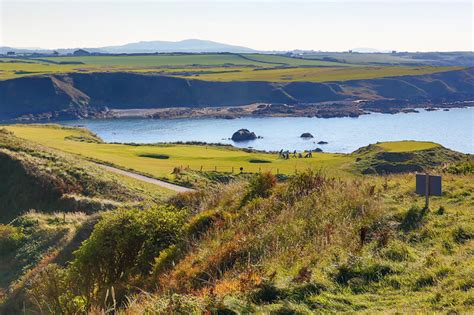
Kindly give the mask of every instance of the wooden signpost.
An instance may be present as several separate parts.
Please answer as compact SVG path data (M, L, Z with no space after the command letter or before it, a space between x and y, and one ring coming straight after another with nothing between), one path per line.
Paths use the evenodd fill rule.
M423 174L416 174L416 193L420 195L425 196L425 207L428 208L429 206L429 195L442 196L442 180L441 176L434 175L430 175L427 173Z

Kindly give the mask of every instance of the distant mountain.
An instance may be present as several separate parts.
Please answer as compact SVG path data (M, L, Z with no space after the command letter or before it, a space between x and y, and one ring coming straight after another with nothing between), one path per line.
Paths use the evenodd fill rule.
M144 41L115 46L110 46L94 48L81 48L90 52L99 53L168 53L175 52L192 53L215 52L245 53L256 52L256 50L250 48L220 43L212 41L195 39L189 39L175 42L171 41ZM54 51L50 49L35 49L17 48L2 46L0 49L0 54L5 54L8 52L12 51L16 53L51 53ZM80 48L60 48L55 50L61 54L68 54Z
M98 48L102 51L113 53L141 53L164 52L187 52L191 53L208 52L226 52L241 53L256 52L253 49L245 47L226 44L211 41L195 39L189 39L175 42L171 41L144 41L117 46L110 46Z

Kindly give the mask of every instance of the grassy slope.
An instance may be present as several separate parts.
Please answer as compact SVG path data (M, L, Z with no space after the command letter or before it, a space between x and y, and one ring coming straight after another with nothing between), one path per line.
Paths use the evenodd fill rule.
M83 205L82 211L88 211L87 205L90 204L92 210L103 202L112 205L117 202L138 202L148 200L157 200L168 197L171 193L163 188L153 188L152 193L146 191L146 187L140 182L130 179L124 185L121 180L123 176L111 174L92 164L62 151L58 151L14 136L3 130L0 134L0 146L2 162L2 173L8 179L1 184L2 192L9 191L7 195L2 196L2 203L0 209L8 212L0 214L0 220L4 222L9 216L8 211L18 211L36 208L38 210L61 210L62 207L74 209ZM18 195L16 199L11 198L10 194ZM73 199L82 200L76 204ZM74 143L84 143L75 141L65 140ZM42 194L46 195L51 194L43 199ZM89 134L83 130L84 135ZM47 130L55 130L53 127Z
M99 161L112 164L125 169L130 169L159 178L180 182L173 173L174 167L198 171L214 171L237 174L242 166L245 173L267 172L291 175L298 171L303 171L309 168L318 170L322 169L330 175L346 177L353 176L358 173L385 173L415 171L432 168L443 164L443 160L454 162L466 158L461 154L451 151L431 142L403 141L382 143L362 148L352 154L314 153L313 158L305 159L290 158L289 160L279 159L277 154L254 152L248 152L228 146L167 144L145 145L137 145L94 143L67 140L68 137L87 137L88 131L76 128L62 128L52 125L11 125L5 127L20 137L37 142L43 145ZM262 160L268 163L252 163L253 160ZM197 179L191 179L190 186Z
M193 170L200 170L202 165L204 171L213 171L216 165L219 172L230 172L234 167L234 173L238 172L240 167L244 167L244 172L267 171L292 174L297 170L304 170L308 168L326 169L332 174L343 174L345 165L350 163L355 159L344 154L321 153L315 153L311 159L292 159L288 160L278 159L277 154L253 153L248 153L241 150L228 147L193 145L144 145L136 146L116 144L99 144L64 140L66 136L76 135L82 131L75 129L62 129L39 126L17 126L13 125L5 127L18 136L58 149L114 164L121 167L132 169L158 177L170 178L174 167L189 167ZM139 155L159 154L169 156L169 159L155 159ZM271 163L249 163L253 159L258 159L271 161Z
M157 272L139 286L149 282L152 291L159 282L164 292L154 295L146 295L129 305L129 313L163 311L172 299L165 292L170 289L186 294L170 308L187 306L186 312L201 310L219 305L236 310L266 313L287 310L302 313L319 312L352 312L441 311L454 310L462 312L472 311L474 303L471 267L473 262L473 233L474 175L456 175L445 174L443 184L444 196L431 198L431 211L420 219L418 226L403 228L408 208L415 204L422 204L423 198L414 195L414 175L398 175L338 180L328 180L328 184L321 186L318 177L301 176L289 183L280 185L262 198L250 201L244 197L249 188L244 182L200 192L193 197L183 196L172 202L188 207L194 213L200 213L189 223L186 250L171 270ZM16 134L47 146L86 155L97 154L105 159L116 159L126 167L131 163L147 171L163 171L161 163L168 160L144 160L135 154L166 152L176 154L190 150L190 155L181 155L181 161L208 161L218 154L221 163L255 157L269 159L269 155L245 153L236 149L194 146L127 146L64 140L67 135L98 141L85 130L47 126L7 126ZM70 244L80 230L90 217L66 215L66 223L61 215L29 213L23 216L19 222L33 242L25 242L26 260L16 264L13 260L0 260L0 274L6 278L4 285L11 284L15 294L20 294L24 283L34 275L40 267L53 262L64 262L65 257L70 257ZM374 145L397 154L400 150L433 149L434 143L392 142ZM326 165L330 174L350 174L341 168L356 157L321 154L330 158ZM369 239L361 250L358 244L360 226L370 226ZM15 144L45 151L51 150L22 141ZM13 279L26 272L19 282L12 284ZM28 260L36 267L28 268ZM15 295L17 302L23 298ZM445 212L438 211L442 205ZM330 237L327 241L328 225ZM13 265L21 269L10 269Z
M163 292L132 303L128 312L159 311L165 309L170 301L179 301L176 296L172 298L165 293L170 289L183 293L182 303L197 313L209 307L225 308L243 312L299 314L326 312L395 313L455 311L468 314L474 310L474 285L473 281L474 247L474 183L473 175L459 176L444 174L444 196L431 198L431 211L415 218L408 215L408 209L414 205L422 205L424 199L414 194L414 177L410 175L399 175L384 177L371 177L354 181L332 182L326 186L302 177L292 186L279 186L269 195L242 207L242 199L247 189L237 185L216 195L201 208L207 209L193 221L196 225L203 217L214 218L214 225L204 226L200 237L191 237L185 254L168 272L157 276ZM359 228L365 225L369 227L367 240L361 248L359 240Z
M142 206L159 203L176 194L166 189L123 176L109 173L88 162L74 156L22 139L17 138L0 127L0 179L0 223L9 223L17 227L24 236L19 247L9 252L0 252L0 303L13 304L21 299L23 288L30 278L46 265L52 262L63 264L71 258L71 254L90 233L99 216L98 212L125 206ZM96 140L93 135L83 132L89 139ZM5 235L0 235L2 242Z

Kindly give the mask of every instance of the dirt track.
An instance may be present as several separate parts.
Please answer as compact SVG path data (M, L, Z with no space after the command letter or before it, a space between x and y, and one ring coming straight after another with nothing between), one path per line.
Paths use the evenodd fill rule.
M160 186L164 188L178 192L185 192L196 191L193 189L189 188L170 183L160 180L138 174L128 171L123 170L113 167L101 164L95 163L99 166L107 170L115 173L133 178L139 180L152 184Z

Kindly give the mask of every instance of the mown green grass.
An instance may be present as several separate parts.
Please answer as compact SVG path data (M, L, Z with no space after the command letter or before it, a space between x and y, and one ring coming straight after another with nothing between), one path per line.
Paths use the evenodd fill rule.
M415 141L396 141L394 142L386 142L377 144L377 147L378 146L389 152L408 152L415 151L426 150L434 148L439 147L439 145L435 143L431 142Z
M238 173L241 166L245 172L262 172L269 171L273 173L290 174L310 168L319 169L325 169L332 174L347 175L348 171L344 169L355 159L349 155L328 153L319 153L313 154L313 158L307 159L298 159L294 158L287 160L279 159L277 154L257 153L250 153L230 147L174 144L148 145L100 144L65 140L66 137L75 136L80 136L82 130L69 128L67 129L41 125L13 125L5 127L19 137L34 141L43 145L85 157L113 164L123 168L128 168L160 178L171 178L174 167L190 168L192 170L201 170L208 171L231 172ZM167 155L169 159L155 159L146 157L146 155ZM253 160L267 160L271 163L252 163Z

